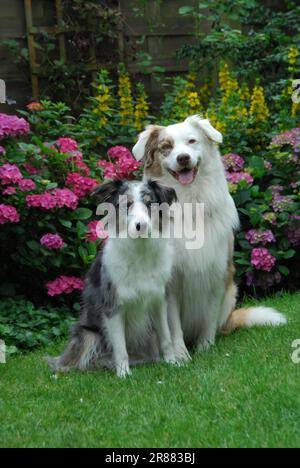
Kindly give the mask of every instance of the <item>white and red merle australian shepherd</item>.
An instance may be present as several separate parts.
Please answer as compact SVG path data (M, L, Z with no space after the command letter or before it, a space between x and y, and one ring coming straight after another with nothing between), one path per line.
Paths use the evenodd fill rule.
M203 203L205 207L204 216L204 246L197 250L187 250L185 238L174 240L176 253L172 283L168 293L168 310L169 322L176 360L189 360L188 345L194 345L201 351L212 345L218 332L227 333L240 327L249 327L255 325L279 325L286 322L286 318L273 309L261 306L235 310L237 293L237 288L234 282L235 271L233 262L234 232L239 226L238 213L227 186L224 169L218 148L218 144L222 143L222 136L208 121L196 115L188 118L183 122L165 127L159 126L149 126L141 133L133 151L135 158L144 161L145 169L145 181L150 178L175 189L180 204L191 203Z
M53 370L63 372L73 369L82 370L105 367L114 368L119 377L124 377L130 374L129 363L159 360L161 354L165 362L176 363L167 315L166 287L171 277L173 262L173 242L161 235L164 224L162 217L169 215L169 206L176 201L176 194L173 188L162 187L155 181L140 182L115 181L101 185L94 193L100 203L108 203L115 208L117 222L121 210L126 214L126 223L117 223L115 235L110 237L100 250L96 260L87 275L83 295L83 307L80 319L73 329L71 337L65 351L60 357L48 360ZM152 209L155 204L159 209L164 205L166 209L158 212L158 216L154 216Z

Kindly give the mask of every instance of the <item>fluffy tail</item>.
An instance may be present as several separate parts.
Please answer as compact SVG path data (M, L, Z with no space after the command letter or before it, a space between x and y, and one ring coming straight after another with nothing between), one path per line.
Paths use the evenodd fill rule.
M274 309L268 307L261 306L257 307L243 308L236 310L234 310L229 317L223 328L223 333L229 333L237 329L242 328L247 328L255 326L278 326L286 324L287 320L285 316Z
M72 335L65 350L61 356L53 358L47 356L47 361L53 372L67 372L72 369L86 370L96 368L101 354L101 342L99 334L85 329L75 324Z

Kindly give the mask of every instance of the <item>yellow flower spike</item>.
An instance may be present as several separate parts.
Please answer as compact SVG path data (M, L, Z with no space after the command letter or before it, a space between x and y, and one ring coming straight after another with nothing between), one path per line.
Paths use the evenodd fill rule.
M186 85L189 91L195 90L196 88L196 74L193 72L189 72L187 75L187 85Z
M295 118L298 114L299 112L300 114L300 103L297 103L293 102L292 105L292 117Z
M199 108L200 104L200 101L199 96L197 92L190 92L187 97L187 101L189 106L191 110L191 111L195 111Z
M243 84L241 89L239 91L239 95L241 100L246 103L248 102L251 96L249 88L247 84Z
M227 84L230 79L229 65L226 63L220 68L219 75L219 84L220 88L222 91L226 91L227 87Z
M229 67L227 63L225 63L221 68L219 72L219 85L222 92L222 102L227 103L229 98L233 93L238 91L239 87L238 81L237 80L230 72Z
M110 92L109 86L106 85L104 81L107 79L109 78L106 70L104 70L103 73L100 73L99 79L103 80L103 82L99 84L96 88L98 93L95 97L95 106L92 112L100 117L98 125L100 128L106 124L108 120L104 114L110 110L112 102L112 98Z
M293 46L289 49L288 58L288 63L291 65L295 65L300 54L299 50L294 46Z
M144 86L142 83L138 83L137 88L137 96L135 108L134 112L135 118L135 126L138 131L142 130L142 129L144 125L144 121L147 119L149 111L149 105L147 99L147 97Z
M118 94L120 101L120 107L121 123L122 125L131 124L133 119L134 111L131 81L129 75L126 71L122 71L119 73L118 88Z
M262 122L266 120L269 116L269 112L265 99L264 90L262 86L260 86L256 85L253 90L252 97L251 95L250 115L255 118L256 122Z

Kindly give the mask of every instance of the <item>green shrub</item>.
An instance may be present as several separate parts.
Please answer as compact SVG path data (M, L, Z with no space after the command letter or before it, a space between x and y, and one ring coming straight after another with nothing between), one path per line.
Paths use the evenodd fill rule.
M16 300L8 298L0 301L0 338L6 342L8 354L12 354L49 345L56 339L66 337L73 322L69 309L64 307L58 308L48 306L36 308L31 302L22 299Z

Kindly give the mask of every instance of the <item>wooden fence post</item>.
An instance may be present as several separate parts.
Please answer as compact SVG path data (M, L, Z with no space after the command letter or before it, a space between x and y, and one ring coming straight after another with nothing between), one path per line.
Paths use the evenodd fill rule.
M34 36L32 33L33 22L32 11L32 0L24 0L25 13L28 45L29 52L31 80L32 84L32 93L35 100L39 100L39 88L38 77L36 73L36 65L37 67L36 58L36 52L34 40Z

